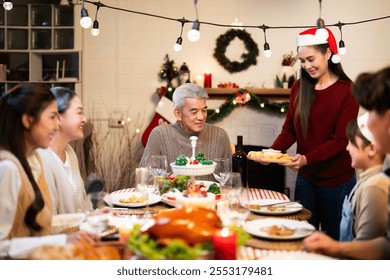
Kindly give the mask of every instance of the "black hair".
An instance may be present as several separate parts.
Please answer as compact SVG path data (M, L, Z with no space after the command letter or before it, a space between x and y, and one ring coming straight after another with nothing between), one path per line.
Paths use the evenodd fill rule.
M386 111L390 109L390 67L387 67L373 73L363 73L359 75L352 89L352 93L356 100L361 106L370 111L374 110L380 115Z
M349 141L356 147L358 147L356 141L356 137L359 137L363 142L363 147L366 147L371 144L371 140L370 142L362 133L358 125L357 120L358 119L353 119L347 124L346 131L346 135Z
M20 162L33 188L35 195L34 200L27 210L24 220L27 226L36 231L42 230L42 226L37 223L36 218L37 214L43 209L44 205L42 194L35 180L25 154L26 150L24 132L25 134L25 128L22 122L22 116L25 114L33 118L34 123L38 121L43 110L45 110L50 103L55 101L54 95L44 86L37 84L24 83L18 85L13 88L4 96L0 100L0 148L4 149L12 153Z
M54 95L56 98L58 108L58 112L61 114L65 112L68 108L71 101L76 95L77 94L73 91L67 88L63 87L54 87L49 90L54 94Z

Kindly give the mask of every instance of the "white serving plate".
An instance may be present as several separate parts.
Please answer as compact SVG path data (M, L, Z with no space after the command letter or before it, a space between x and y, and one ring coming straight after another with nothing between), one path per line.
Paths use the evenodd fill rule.
M193 165L179 166L174 163L176 162L171 162L170 165L174 174L180 175L195 176L199 176L212 174L214 172L216 165L215 161L214 163L210 165L203 165L201 164Z

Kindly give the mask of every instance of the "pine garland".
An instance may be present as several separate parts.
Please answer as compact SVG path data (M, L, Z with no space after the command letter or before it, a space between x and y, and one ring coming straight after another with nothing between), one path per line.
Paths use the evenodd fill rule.
M258 111L266 111L281 114L285 114L287 111L290 102L272 102L267 99L259 97L256 95L251 93L244 89L240 89L229 98L217 109L209 109L208 114L207 123L213 123L221 120L230 114L235 108L244 106L248 106Z
M251 66L257 64L257 57L259 54L259 50L256 42L252 39L250 34L244 30L234 29L230 29L224 34L220 35L217 39L216 43L216 47L214 51L214 56L222 67L231 73L239 72L245 70ZM235 61L231 61L227 58L225 54L226 50L229 45L236 37L242 40L248 53L243 53L241 56L243 60L242 62Z

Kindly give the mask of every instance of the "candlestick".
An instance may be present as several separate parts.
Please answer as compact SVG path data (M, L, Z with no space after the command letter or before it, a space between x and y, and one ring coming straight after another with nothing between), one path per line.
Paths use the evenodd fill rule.
M204 75L204 88L211 88L212 86L212 74L208 72L207 71Z
M198 74L197 76L196 74L195 80L195 84L199 86L204 86L204 76L200 74Z
M215 259L218 260L235 260L236 258L237 236L236 232L232 231L225 227L221 230L217 230L213 235L212 237L212 241L214 246L215 254Z

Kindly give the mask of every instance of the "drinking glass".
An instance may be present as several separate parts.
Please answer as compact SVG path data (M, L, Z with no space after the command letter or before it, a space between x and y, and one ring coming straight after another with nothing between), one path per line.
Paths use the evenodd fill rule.
M218 158L214 160L216 163L217 164L213 173L214 177L220 184L220 187L222 191L222 189L228 179L229 173L231 170L231 166L230 159L228 158Z
M150 170L154 178L155 179L159 177L166 176L167 174L168 166L167 157L164 155L152 155L149 160L148 167Z
M233 225L242 226L248 217L250 213L249 207L248 206L250 203L249 193L247 188L243 186L240 173L236 172L230 172L228 178L226 182L223 190L223 194L224 200L221 205L221 209L218 209L218 213L220 216L224 225Z
M226 174L227 178L224 184L224 186L222 192L222 198L223 198L229 201L233 199L238 198L241 193L243 189L243 184L242 182L240 173L236 172L227 172Z
M150 218L151 217L149 207L149 198L150 194L154 194L158 193L158 189L153 175L151 169L147 168L141 168L141 174L140 179L137 185L136 186L136 191L137 191L143 194L146 198L146 209L144 217L146 218Z

